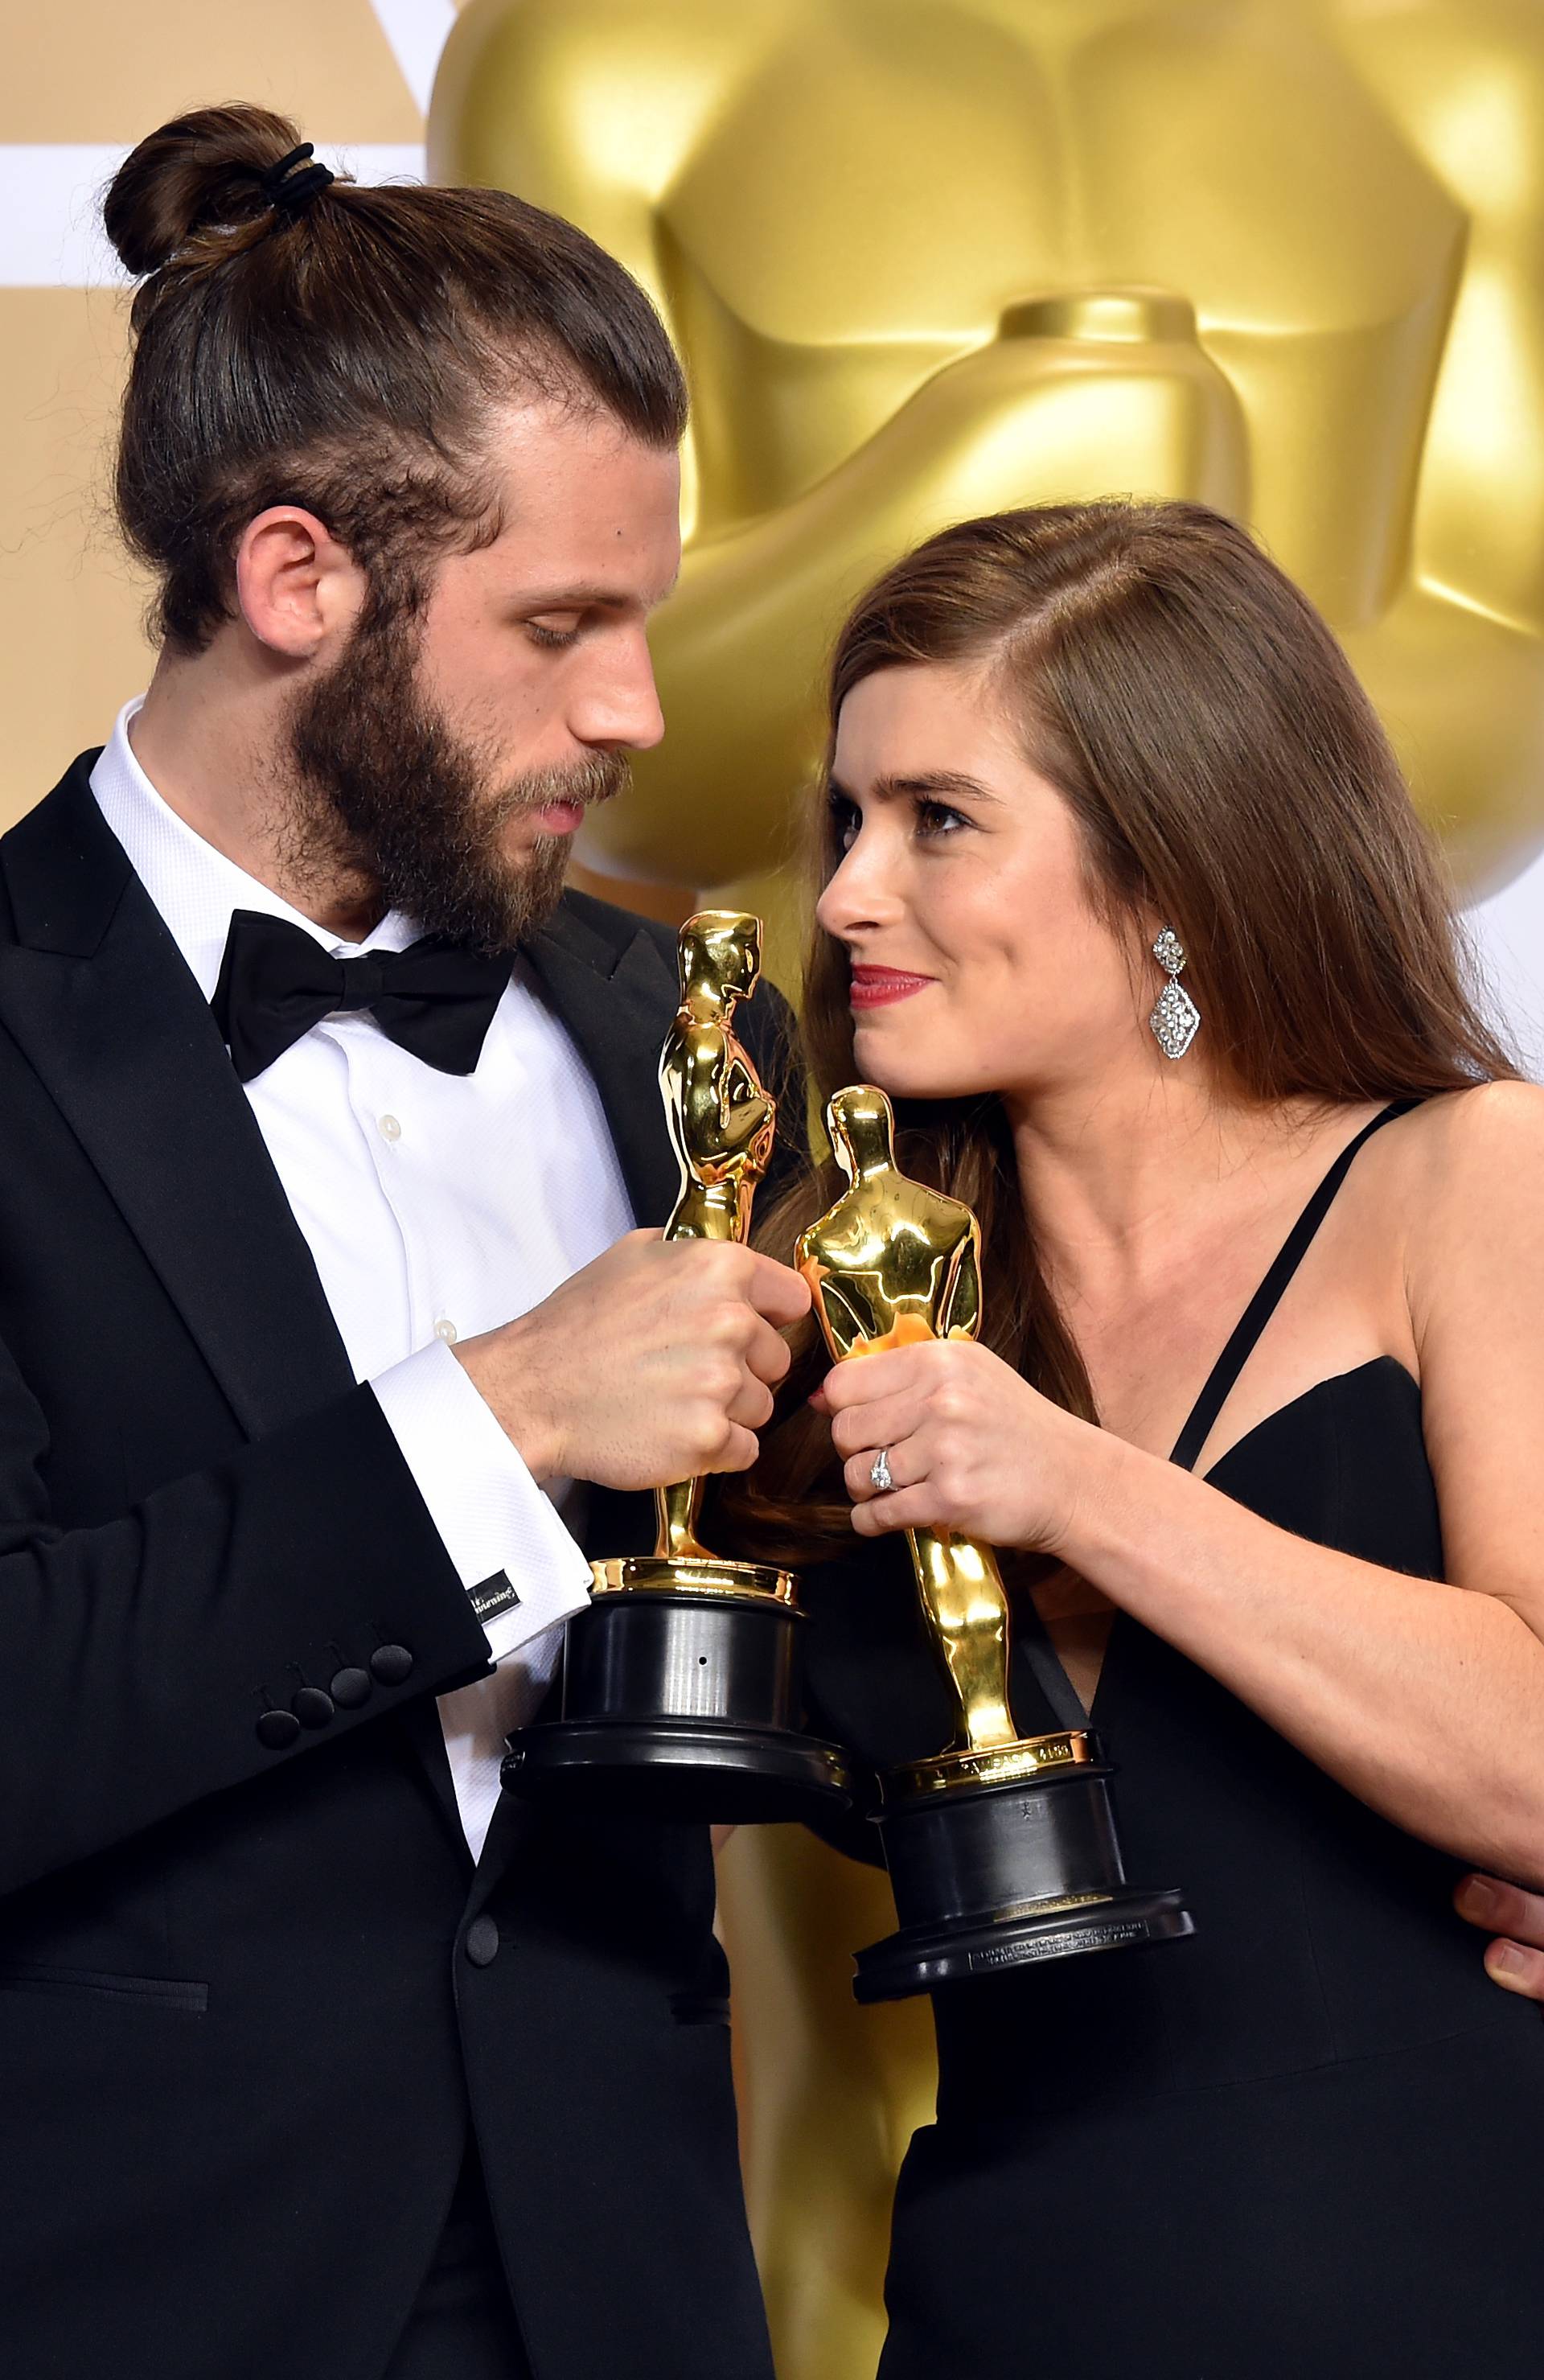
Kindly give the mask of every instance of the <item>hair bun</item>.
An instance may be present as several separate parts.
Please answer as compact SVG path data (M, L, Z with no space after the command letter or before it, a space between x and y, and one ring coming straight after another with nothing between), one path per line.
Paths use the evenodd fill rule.
M102 212L108 237L128 272L138 278L160 270L201 227L246 223L265 211L260 177L299 144L300 135L291 122L274 113L252 105L232 104L195 110L170 121L140 141L122 163L106 193Z

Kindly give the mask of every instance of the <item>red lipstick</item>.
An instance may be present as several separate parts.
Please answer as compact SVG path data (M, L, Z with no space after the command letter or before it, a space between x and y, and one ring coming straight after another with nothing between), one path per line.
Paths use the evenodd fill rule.
M850 974L850 1006L856 1010L870 1009L905 1000L930 984L935 979L926 976L889 967L854 965Z

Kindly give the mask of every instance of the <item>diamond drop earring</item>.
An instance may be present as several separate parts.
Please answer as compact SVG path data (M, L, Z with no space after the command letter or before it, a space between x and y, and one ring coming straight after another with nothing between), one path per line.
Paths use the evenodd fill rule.
M1172 928L1165 926L1151 946L1152 954L1168 977L1148 1022L1162 1053L1171 1060L1182 1059L1191 1046L1202 1022L1198 1007L1177 979L1187 962L1185 948Z

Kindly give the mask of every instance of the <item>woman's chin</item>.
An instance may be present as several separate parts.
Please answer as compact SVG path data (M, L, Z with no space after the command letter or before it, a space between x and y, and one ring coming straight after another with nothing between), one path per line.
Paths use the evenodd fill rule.
M915 1057L896 1048L886 1049L880 1038L859 1035L855 1038L855 1054L858 1077L886 1092L894 1099L915 1101L946 1100L966 1096L981 1086L963 1081L954 1068L918 1064Z

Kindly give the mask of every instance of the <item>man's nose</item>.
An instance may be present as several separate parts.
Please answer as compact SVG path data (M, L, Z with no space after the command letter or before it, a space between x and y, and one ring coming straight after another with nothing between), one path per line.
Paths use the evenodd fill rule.
M647 750L659 744L664 733L664 722L646 638L640 631L629 635L607 654L603 674L599 673L581 691L569 719L576 739L593 749Z

